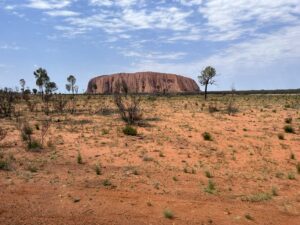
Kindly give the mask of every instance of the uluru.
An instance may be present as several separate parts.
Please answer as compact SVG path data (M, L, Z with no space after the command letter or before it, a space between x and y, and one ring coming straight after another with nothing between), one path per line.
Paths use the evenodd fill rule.
M193 79L185 77L180 75L163 73L153 72L137 72L135 73L120 73L109 75L102 75L94 78L90 80L88 84L87 93L102 94L113 94L116 90L117 83L121 82L125 82L127 86L129 91L137 93L198 93L200 90L198 85Z

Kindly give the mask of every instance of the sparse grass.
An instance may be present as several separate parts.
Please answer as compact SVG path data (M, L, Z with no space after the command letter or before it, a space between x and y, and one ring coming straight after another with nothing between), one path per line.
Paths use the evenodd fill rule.
M287 176L288 179L291 180L295 180L296 178L294 173L293 172L289 172Z
M245 218L248 220L254 220L254 219L251 215L247 213L246 215L245 213Z
M298 174L300 174L300 163L299 161L296 165L296 169Z
M102 185L105 186L111 186L112 184L110 180L108 179L106 179L102 181Z
M133 174L137 176L138 175L140 175L139 171L136 169L134 171L133 169Z
M256 202L267 201L272 199L272 195L269 193L259 193L254 195L243 197L242 200L245 201Z
M208 107L209 113L212 113L220 111L219 110L217 106L215 105L209 105Z
M202 135L203 139L207 141L212 141L213 139L211 134L207 132L204 132Z
M0 159L0 170L9 171L11 170L11 164L9 160L7 159Z
M77 163L79 164L83 164L83 161L82 156L80 152L81 151L78 151L77 158Z
M292 123L292 119L293 118L289 117L285 119L285 123L290 124Z
M293 127L289 125L285 125L287 126L284 126L284 131L287 133L295 133L295 131Z
M282 179L283 177L284 179L284 173L280 172L278 172L275 174L276 178Z
M172 180L173 178L173 181L178 181L178 178L175 176L173 176Z
M278 139L280 140L284 140L285 138L284 139L284 134L280 133L278 135Z
M32 173L36 173L38 170L36 166L30 165L29 165L27 169L29 171Z
M208 178L212 178L214 176L209 172L211 171L205 171L205 176Z
M95 169L96 175L101 175L102 173L102 169L100 164L99 163L95 165Z
M294 153L292 153L294 152L290 153L290 158L291 160L295 160L296 158Z
M159 155L159 157L165 157L164 153L162 152L160 152Z
M137 134L137 129L131 126L127 125L126 126L123 130L123 133L126 135L132 136L136 136Z
M109 130L107 129L102 129L102 135L106 135L109 134Z
M166 209L166 211L165 209L163 213L165 218L169 219L173 219L174 218L174 214L170 209Z
M38 152L42 150L42 145L39 141L35 140L32 140L32 141L28 143L27 147L29 151L34 152Z
M210 194L215 194L216 190L215 183L210 179L208 182L208 184L206 188L205 187L204 191Z
M276 187L272 187L272 195L274 196L278 196L278 191Z
M154 160L153 158L147 155L144 155L143 157L143 161L148 162L150 162Z

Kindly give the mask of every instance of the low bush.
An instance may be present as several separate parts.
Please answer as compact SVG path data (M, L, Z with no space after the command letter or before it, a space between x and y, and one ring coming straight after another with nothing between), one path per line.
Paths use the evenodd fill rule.
M289 117L285 119L285 123L290 124L292 123L292 119L293 118Z
M167 209L166 210L165 209L163 213L165 218L169 219L173 219L174 218L174 214L171 210Z
M137 134L137 129L131 126L127 125L123 130L123 133L126 135L132 136L136 136Z
M204 140L208 141L212 141L213 139L211 134L207 132L204 132L202 135Z
M284 131L287 133L295 133L295 131L293 127L289 125L285 125L287 126L284 126Z

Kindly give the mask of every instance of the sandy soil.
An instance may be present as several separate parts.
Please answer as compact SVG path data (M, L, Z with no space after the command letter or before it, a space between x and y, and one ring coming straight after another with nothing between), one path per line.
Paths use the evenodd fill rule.
M20 135L15 120L1 119L1 127L8 131L7 137L0 143L0 159L9 161L10 171L0 170L0 225L47 224L59 225L100 224L210 224L223 225L238 224L293 225L300 224L300 176L296 168L300 158L300 129L299 96L268 95L236 96L234 104L240 111L232 116L227 114L228 96L211 96L209 102L204 102L202 97L195 96L144 98L142 103L144 126L137 126L138 136L125 136L122 131L125 125L116 112L105 116L96 112L103 107L114 109L112 98L97 96L89 100L83 98L77 101L78 109L87 110L76 114L51 114L52 123L47 138L48 146L40 152L29 152ZM39 140L41 131L36 129L44 116L42 112L34 113L25 110L25 105L20 104L24 117L34 128L34 137ZM283 129L286 124L285 118L292 118L291 126L295 129L295 133L285 133ZM202 135L205 131L212 135L212 141L205 141ZM221 111L210 113L207 109L213 105ZM173 218L169 219L164 215L166 210L172 211ZM83 164L78 164L78 153L82 158ZM96 175L96 166L102 171L100 175ZM284 134L284 140L278 139L278 134ZM208 188L209 181L214 187Z

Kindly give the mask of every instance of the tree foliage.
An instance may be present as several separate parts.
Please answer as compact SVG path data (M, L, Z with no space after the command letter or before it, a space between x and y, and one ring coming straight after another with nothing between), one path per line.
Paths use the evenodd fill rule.
M216 72L215 68L211 67L212 66L207 66L203 71L202 69L201 74L199 77L198 75L199 83L204 86L205 86L205 101L207 98L207 86L210 85L214 84L215 82L214 77L216 76Z

